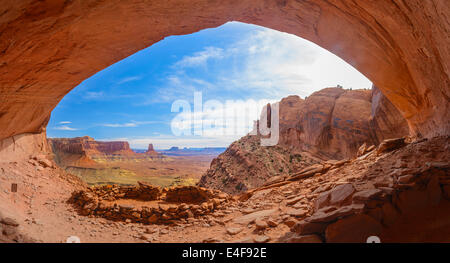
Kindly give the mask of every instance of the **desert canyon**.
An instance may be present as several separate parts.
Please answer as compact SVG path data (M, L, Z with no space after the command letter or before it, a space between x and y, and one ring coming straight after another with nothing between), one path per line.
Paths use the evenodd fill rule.
M367 236L378 236L382 242L450 242L450 79L449 2L444 0L377 1L313 0L169 1L31 1L2 0L0 12L0 242L66 242L67 237L76 235L84 242L285 242L299 243L320 242L366 242ZM374 84L371 90L349 90L338 87L325 88L305 98L293 95L280 100L280 140L277 146L264 147L259 144L261 135L248 135L231 144L219 157L198 160L197 169L180 156L181 171L192 176L178 178L177 184L161 182L157 178L176 156L156 152L151 144L143 154L132 151L127 142L98 142L89 137L46 139L46 128L51 112L65 95L82 81L98 71L170 35L188 34L206 28L218 26L229 20L256 24L303 37L336 54L367 76ZM136 180L119 184L106 181L103 175L88 183L76 175L80 169L101 169L138 173L147 170L145 177L156 177L155 181ZM146 163L157 163L156 171L149 169ZM262 113L270 113L270 103Z

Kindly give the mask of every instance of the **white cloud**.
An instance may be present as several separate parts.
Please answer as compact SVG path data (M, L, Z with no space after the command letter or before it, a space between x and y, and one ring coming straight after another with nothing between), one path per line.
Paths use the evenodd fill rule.
M67 121L63 121L59 122L59 124L70 124L73 122Z
M227 90L234 93L243 93L256 99L267 98L276 99L295 94L303 97L323 88L334 86L339 84L347 88L371 88L371 82L360 73L338 57L311 42L293 35L265 28L258 28L255 32L249 35L225 48L207 47L203 50L186 57L174 64L174 68L181 69L169 78L169 85L162 90L197 90L206 88L211 89ZM187 67L203 67L208 70L219 65L219 72L214 71L216 80L206 86L187 75L183 69ZM220 68L220 63L208 64L214 62L227 62L231 62L232 67ZM188 95L192 96L192 92Z
M214 47L205 47L203 51L195 52L193 55L189 56L185 56L173 66L178 67L185 67L202 66L206 65L207 61L210 59L220 59L225 57L224 51L222 48Z
M137 127L138 125L134 123L126 123L118 124L120 123L116 123L112 124L102 124L102 126L107 127L117 128L118 127Z
M71 131L75 131L80 129L73 128L65 125L61 126L52 128L56 130Z
M102 92L86 92L86 94L84 96L85 99L96 99L104 97L104 93Z
M120 84L118 85L123 84L129 82L130 82L142 79L142 77L140 76L129 76L131 77L127 77L122 79L117 82L117 84Z
M132 122L122 123L112 123L100 124L100 126L115 128L132 127L138 127L142 125L158 123L161 123L157 121L130 121Z

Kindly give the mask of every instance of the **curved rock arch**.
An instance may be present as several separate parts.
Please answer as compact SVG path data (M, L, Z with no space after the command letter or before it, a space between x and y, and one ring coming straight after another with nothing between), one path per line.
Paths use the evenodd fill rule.
M358 1L342 0L175 0L166 1L138 0L111 0L105 1L83 0L64 1L60 0L24 1L3 0L0 8L0 139L23 133L37 133L44 130L52 110L67 93L85 79L106 67L170 35L189 34L205 28L216 27L229 21L238 21L255 24L294 34L314 42L341 57L373 81L401 112L407 120L412 133L428 136L450 133L450 125L448 119L450 91L449 87L450 55L449 23L450 5L447 0L397 0Z

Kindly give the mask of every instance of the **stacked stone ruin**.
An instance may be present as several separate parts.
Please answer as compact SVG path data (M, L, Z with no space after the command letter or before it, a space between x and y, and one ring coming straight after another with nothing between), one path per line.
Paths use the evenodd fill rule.
M74 192L69 202L73 203L81 215L101 217L115 221L136 222L147 224L167 224L178 220L202 216L210 213L224 205L231 198L227 194L217 191L194 186L180 186L162 189L140 181L137 186L129 186L107 185L87 188L89 190ZM144 205L137 207L131 205L119 204L121 199L128 199L140 201L158 201L152 207Z

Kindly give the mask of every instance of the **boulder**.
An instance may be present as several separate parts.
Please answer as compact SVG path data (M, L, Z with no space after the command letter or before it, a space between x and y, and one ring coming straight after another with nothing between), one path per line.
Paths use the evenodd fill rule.
M361 212L363 210L364 206L363 204L353 204L347 206L341 207L335 210L329 211L318 211L310 217L304 219L308 222L317 223L322 223L331 222L337 219Z
M339 242L350 242L365 243L370 236L378 236L381 234L382 228L381 224L368 215L362 214L358 214L338 220L338 221L329 225L326 229L325 234L326 242L334 243Z
M352 184L342 184L330 190L319 195L317 199L315 201L315 209L316 211L322 208L323 207L330 205L342 205L350 203L352 194L356 191Z
M353 202L358 202L363 203L369 200L371 200L379 198L383 193L383 191L379 189L369 189L361 191L360 191L354 194L352 198L353 200Z
M378 147L377 152L377 154L380 154L395 150L400 148L406 145L405 140L405 138L397 138L393 139L387 139L382 142Z
M298 222L292 227L292 231L301 235L320 234L324 232L328 224L324 223L319 223L309 222L305 220L301 220L303 221Z
M335 205L339 205L350 199L351 195L355 192L355 189L352 184L344 184L338 186L331 190L330 195L330 204Z

